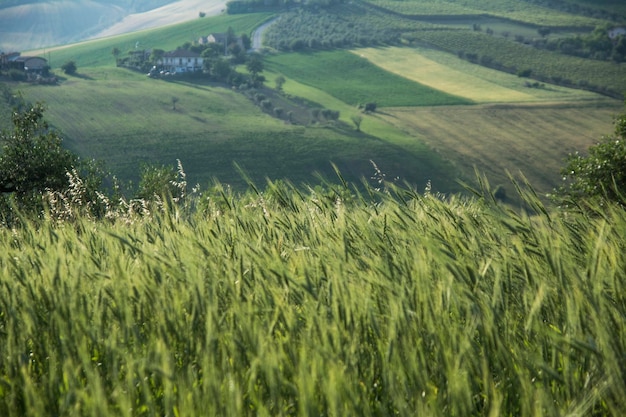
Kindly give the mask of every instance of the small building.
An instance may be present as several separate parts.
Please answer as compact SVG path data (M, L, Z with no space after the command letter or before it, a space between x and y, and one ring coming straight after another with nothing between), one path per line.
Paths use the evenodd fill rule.
M8 52L10 53L1 52L0 55L0 69L2 70L6 70L10 68L10 63L21 55L20 54L19 52Z
M617 38L619 36L625 36L626 34L626 28L620 27L616 28L614 28L608 31L608 35L611 40L613 40Z
M14 58L9 61L9 68L21 70L30 73L41 73L45 70L48 65L47 60L43 58L39 57L23 56L19 56Z
M182 49L177 49L177 50L164 53L162 58L158 62L163 71L166 71L172 73L177 73L198 72L203 70L203 59L199 53Z

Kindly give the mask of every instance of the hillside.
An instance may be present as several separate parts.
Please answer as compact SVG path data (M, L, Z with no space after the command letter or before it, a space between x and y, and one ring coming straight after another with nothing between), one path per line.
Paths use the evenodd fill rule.
M461 190L455 180L473 178L475 168L512 194L506 172L525 173L542 196L552 191L561 181L559 170L568 152L583 151L605 132L622 101L609 98L625 85L624 63L572 56L520 43L514 38L541 39L536 27L540 2L522 2L513 7L486 0L461 4L430 1L422 2L421 15L414 15L414 2L386 2L343 4L329 10L342 13L329 20L325 9L316 14L305 8L283 12L266 33L266 45L281 41L276 34L297 41L298 49L266 50L264 57L265 88L240 95L209 79L156 80L115 67L112 50L121 50L122 56L137 48L170 50L193 42L201 34L228 30L250 34L257 27L277 15L273 12L218 16L45 50L54 70L70 59L78 63L78 76L65 77L57 87L45 88L34 85L15 85L30 101L44 100L49 106L49 119L66 136L66 144L85 157L103 158L110 170L124 180L137 182L140 163L147 162L170 165L180 158L194 183L206 184L216 177L240 187L245 185L232 166L237 162L256 180L285 178L298 183L316 181L314 171L333 176L331 162L337 163L352 182L371 177L373 160L388 177L407 182L422 190L429 181L436 191L453 192ZM589 32L589 24L613 22L608 2L603 8L582 8L576 13L554 6L544 17L554 24L549 39L559 40ZM367 38L344 37L350 27L371 27L370 34L397 34L397 43L368 45ZM326 48L322 34L316 44L304 39L324 27L328 42L342 42L343 48ZM508 60L514 65L530 65L514 72L486 64ZM296 38L289 34L294 22L284 19L296 12L302 28ZM323 110L334 112L339 119L331 124L312 115ZM364 113L357 106L375 101L378 110ZM280 76L285 80L281 93L274 90L274 80ZM267 109L260 108L254 97L270 98ZM295 124L273 116L293 112ZM470 24L475 18L487 25L475 31ZM467 49L458 52L452 45L461 39ZM179 99L176 111L171 111L172 97ZM236 70L246 75L245 65L239 65ZM489 50L491 61L480 55ZM604 96L586 90L601 91Z
M177 0L109 1L86 0L70 1L66 0L40 1L0 1L0 51L21 51L78 42L87 39L114 35L178 23L198 18L198 14L201 10L208 15L219 14L224 6L224 1Z

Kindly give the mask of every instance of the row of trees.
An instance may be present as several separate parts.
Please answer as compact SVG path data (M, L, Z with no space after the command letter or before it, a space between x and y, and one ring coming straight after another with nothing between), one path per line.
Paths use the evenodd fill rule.
M265 34L265 43L276 49L298 51L308 49L325 49L386 44L394 44L398 42L401 34L412 26L418 26L415 22L407 22L400 17L388 18L379 11L362 4L346 4L318 10L305 8L296 9L282 14L278 22L270 27Z
M226 9L228 14L233 14L250 13L262 10L293 7L298 6L312 8L323 8L331 6L334 4L344 3L344 0L232 0L227 2Z
M598 60L610 60L618 63L626 61L626 36L622 35L612 39L609 36L610 25L607 24L598 26L589 34L555 38L551 39L547 37L553 32L549 27L541 27L536 30L541 38L529 38L518 34L511 38L518 42L538 48L553 51L557 51L563 54ZM483 31L483 27L475 23L472 27L474 31ZM499 34L508 39L512 35L507 30ZM485 28L484 33L491 35L497 34L490 28Z
M543 39L534 41L533 46L559 52L570 55L599 60L611 60L615 62L626 62L626 36L622 35L612 39L608 36L609 27L605 25L597 27L591 34L555 39Z

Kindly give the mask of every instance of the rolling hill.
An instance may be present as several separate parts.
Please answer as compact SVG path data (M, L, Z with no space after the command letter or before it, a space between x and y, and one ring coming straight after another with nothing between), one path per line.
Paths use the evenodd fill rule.
M47 102L49 121L63 132L68 146L83 156L103 159L111 170L122 179L137 181L140 163L174 164L180 158L191 182L205 184L216 178L239 187L246 184L233 167L238 162L257 183L267 178L286 178L297 183L314 181L314 171L333 176L331 162L337 163L351 181L368 180L373 171L371 160L391 179L396 178L422 188L430 182L436 191L459 192L457 179L472 180L475 168L487 174L492 184L508 184L506 172L524 172L543 196L560 183L559 168L568 152L583 151L610 128L612 115L620 110L621 102L601 95L544 82L540 83L480 65L440 49L412 42L395 46L382 45L327 51L310 49L299 53L270 51L264 58L266 86L262 93L274 97L273 107L280 107L285 100L298 100L305 108L298 125L286 123L225 86L200 79L156 80L114 66L113 48L125 52L137 47L171 49L197 39L197 35L232 28L238 33L251 33L253 29L274 16L271 12L213 17L50 49L46 53L55 71L65 61L75 60L79 67L78 75L65 77L57 87L15 84L28 100ZM307 118L306 108L339 111L337 123L321 123ZM375 113L362 113L356 106L370 100L379 103ZM272 81L280 75L286 79L282 98L274 91ZM442 26L422 33L447 35L457 29ZM565 25L570 15L555 10L551 17ZM529 22L514 22L510 30L528 30ZM360 131L354 131L354 116L361 117ZM492 36L503 47L508 44L504 36ZM518 8L519 15L532 20L533 15ZM485 0L480 5L499 10L492 2ZM172 110L172 97L178 100L176 112ZM438 2L426 1L433 7L440 7ZM624 64L614 64L616 74ZM596 78L607 77L598 71Z
M108 36L167 25L197 18L200 10L209 15L218 13L223 9L224 1L173 0L149 0L129 1L125 0L109 1L88 0L16 1L7 0L0 3L0 51L20 51L78 42L90 38Z

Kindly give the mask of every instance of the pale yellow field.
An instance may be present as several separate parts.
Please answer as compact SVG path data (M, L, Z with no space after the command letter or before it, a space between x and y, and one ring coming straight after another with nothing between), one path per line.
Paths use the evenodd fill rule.
M490 69L470 63L451 54L426 48L402 47L387 47L383 48L364 48L351 51L368 60L374 64L388 71L436 89L472 100L478 103L510 103L573 100L586 100L598 98L596 94L545 84L545 88L529 88L524 86L526 81L535 82L517 76Z
M455 165L467 177L473 177L474 168L487 175L492 185L503 184L508 191L514 192L505 172L517 173L521 170L538 192L543 194L551 192L560 182L560 170L568 153L579 151L583 152L603 135L613 132L612 118L624 108L619 101L598 101L594 107L590 103L580 104L560 104L488 105L418 108L386 109L377 116L414 137L421 139Z

